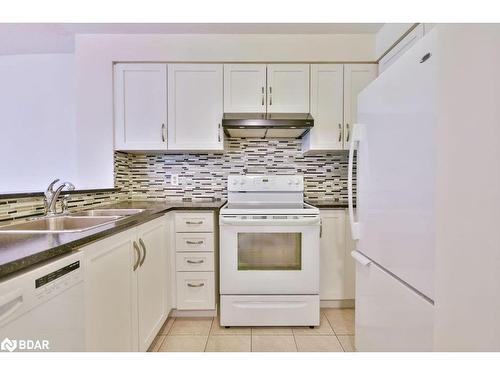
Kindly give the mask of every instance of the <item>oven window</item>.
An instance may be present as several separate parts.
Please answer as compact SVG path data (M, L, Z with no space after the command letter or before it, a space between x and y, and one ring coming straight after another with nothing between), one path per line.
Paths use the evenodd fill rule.
M301 270L301 251L302 233L260 233L238 233L238 270Z

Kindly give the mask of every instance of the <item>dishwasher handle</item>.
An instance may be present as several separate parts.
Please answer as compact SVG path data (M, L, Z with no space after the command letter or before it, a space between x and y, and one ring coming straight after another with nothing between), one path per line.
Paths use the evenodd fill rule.
M19 309L23 303L23 293L22 289L17 289L13 291L4 295L0 296L0 323L6 319Z

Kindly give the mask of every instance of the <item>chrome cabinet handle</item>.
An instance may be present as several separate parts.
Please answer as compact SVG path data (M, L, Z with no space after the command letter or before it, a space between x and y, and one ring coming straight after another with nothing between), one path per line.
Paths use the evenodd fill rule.
M204 263L204 260L193 261L191 260L187 260L187 263L192 264L200 264Z
M163 122L162 125L162 142L165 142L165 126Z
M272 106L272 88L270 85L269 90L269 95L270 93L269 102L270 106Z
M338 126L339 130L339 135L338 142L341 142L342 138L342 126L339 122Z
M198 241L194 241L186 240L186 243L188 244L197 245L202 244L205 242L202 240Z
M263 85L261 88L261 95L262 93L261 100L261 105L264 106L265 102L265 89Z
M346 125L347 130L346 141L347 142L349 142L350 136L350 128L348 122Z
M321 239L322 235L322 220L320 217L320 231L319 236Z
M201 221L194 222L190 221L186 221L186 224L193 225L198 225L203 224L203 221L199 220Z
M136 271L137 267L138 268L141 256L140 250L136 242L134 241L133 240L133 245L137 258L137 259L133 267L133 271Z
M197 287L202 287L206 284L203 283L195 284L188 283L187 285L190 287L194 287L199 288Z
M139 266L142 266L146 258L147 252L146 247L141 237L139 240L139 242L143 250L143 257L139 264Z
M218 127L218 142L221 142L221 125L219 122Z

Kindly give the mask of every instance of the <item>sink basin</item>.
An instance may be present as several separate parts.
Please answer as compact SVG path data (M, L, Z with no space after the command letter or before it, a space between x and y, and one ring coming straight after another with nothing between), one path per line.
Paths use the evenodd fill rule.
M140 213L144 211L144 209L131 209L109 208L103 208L99 209L93 209L84 211L76 212L70 216L98 216L102 217L107 216L131 216Z
M89 216L84 217L68 216L56 216L54 217L46 217L34 220L6 226L0 228L0 232L11 233L54 233L79 232L91 229L116 221L122 217L118 216L95 217Z

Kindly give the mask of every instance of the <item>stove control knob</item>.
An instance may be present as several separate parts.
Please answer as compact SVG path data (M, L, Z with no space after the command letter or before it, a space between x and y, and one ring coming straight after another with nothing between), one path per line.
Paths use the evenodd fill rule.
M232 184L235 185L239 182L237 180L233 180Z
M296 180L295 183L295 185L299 185L299 180Z
M288 180L288 185L292 185L292 180Z
M243 179L240 183L240 185L244 185L244 181Z

